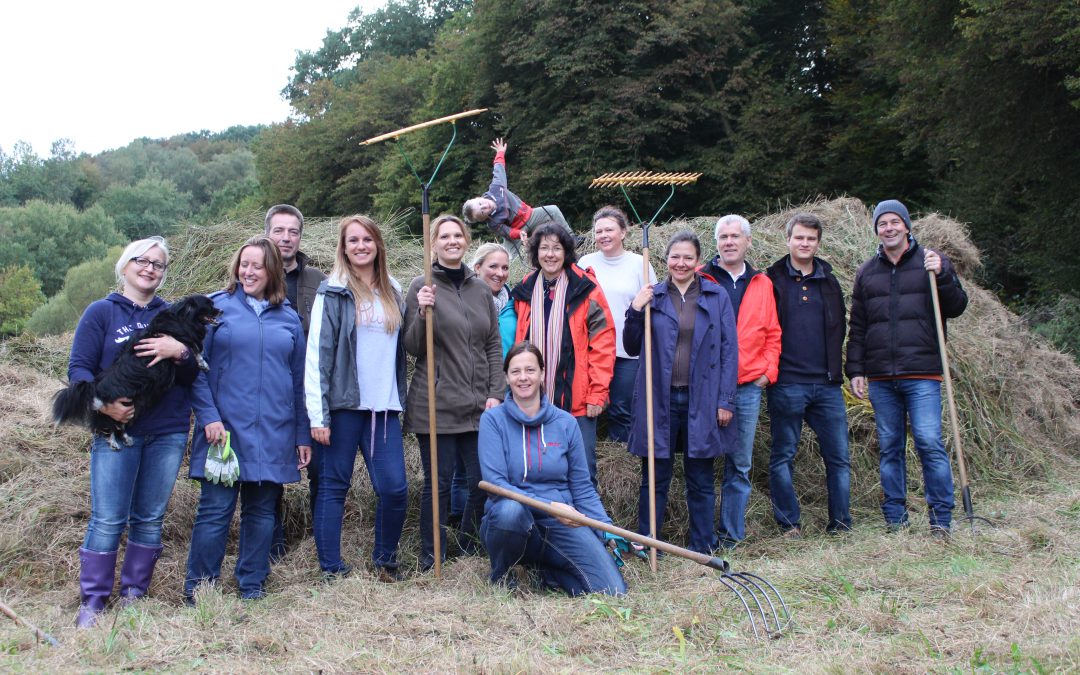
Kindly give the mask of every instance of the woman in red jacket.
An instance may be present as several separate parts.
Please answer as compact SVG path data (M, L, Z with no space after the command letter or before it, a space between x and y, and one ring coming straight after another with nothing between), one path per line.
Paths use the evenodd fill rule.
M516 342L527 340L539 348L547 365L544 391L553 404L574 416L581 428L591 480L596 487L596 419L608 402L608 389L613 373L615 358L615 327L607 302L593 274L578 267L574 240L567 230L558 225L547 224L539 227L529 238L529 257L535 271L529 275L511 292L517 317Z

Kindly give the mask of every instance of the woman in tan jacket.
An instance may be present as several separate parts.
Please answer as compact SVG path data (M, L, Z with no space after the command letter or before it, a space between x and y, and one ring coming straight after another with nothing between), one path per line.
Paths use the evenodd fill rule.
M479 547L477 534L486 496L477 487L480 477L477 444L480 417L484 410L499 404L505 391L505 380L501 367L502 353L498 321L489 289L463 262L471 240L468 228L454 215L441 215L429 228L434 259L431 286L425 286L423 277L414 278L406 295L405 350L417 359L407 398L404 431L416 434L419 443L425 483L421 501L422 569L428 569L435 564L431 507L431 480L425 325L425 309L431 306L434 323L436 414L440 527L444 529L449 509L450 488L456 461L459 455L465 464L469 494L458 539L464 552L472 553ZM440 560L446 557L446 534L441 539Z

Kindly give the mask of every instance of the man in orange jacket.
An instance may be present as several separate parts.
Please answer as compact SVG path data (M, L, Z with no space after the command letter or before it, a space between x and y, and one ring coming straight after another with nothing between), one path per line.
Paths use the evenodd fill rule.
M745 513L751 489L749 474L752 463L753 447L763 388L776 381L781 350L781 330L776 310L772 283L768 276L746 264L746 255L751 245L751 224L740 215L726 215L718 220L715 231L718 254L700 270L711 277L728 292L736 316L739 362L736 401L736 419L739 441L735 452L726 455L721 495L721 513L718 533L720 546L731 549L745 537Z

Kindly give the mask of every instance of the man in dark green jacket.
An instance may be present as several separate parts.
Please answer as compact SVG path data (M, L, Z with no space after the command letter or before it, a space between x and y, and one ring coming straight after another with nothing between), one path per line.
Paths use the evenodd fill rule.
M264 219L266 235L275 243L282 258L286 275L286 297L300 318L305 338L309 330L311 310L319 287L327 275L309 262L308 257L299 250L304 222L302 213L294 205L278 204L269 208ZM275 514L275 524L271 552L271 562L276 562L286 553L282 516L282 505L279 501ZM317 478L313 469L313 465L309 465L308 472L311 502L314 506L317 490Z

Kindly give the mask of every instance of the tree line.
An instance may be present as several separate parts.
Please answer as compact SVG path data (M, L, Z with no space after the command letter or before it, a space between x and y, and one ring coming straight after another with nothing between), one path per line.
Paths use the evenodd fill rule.
M1014 307L1058 307L1058 296L1080 287L1080 267L1075 257L1080 231L1071 226L1080 208L1080 4L1041 0L810 0L683 0L674 4L636 0L393 0L370 14L354 9L343 27L329 31L320 49L299 53L283 92L295 110L290 120L267 128L237 127L221 134L197 133L156 142L145 139L94 157L76 154L61 141L46 160L18 146L10 156L0 152L0 234L15 232L13 209L38 209L33 229L81 217L95 233L108 220L117 237L89 235L85 260L121 240L168 228L183 219L209 220L278 202L294 203L309 215L399 211L418 202L418 182L401 154L388 145L361 148L360 140L403 126L478 106L492 112L458 124L458 143L431 190L432 210L458 212L464 198L482 192L490 178L490 139L502 135L510 141L509 172L514 190L533 203L557 203L580 230L593 209L615 196L585 189L591 179L603 172L634 169L701 171L705 176L694 189L681 191L675 208L688 215L759 214L821 195L851 194L867 202L900 197L916 211L940 211L969 223L985 262L981 280ZM401 147L426 179L448 139L445 126L401 138ZM26 261L47 296L56 294L66 269L47 271L48 247L0 253L0 268Z

